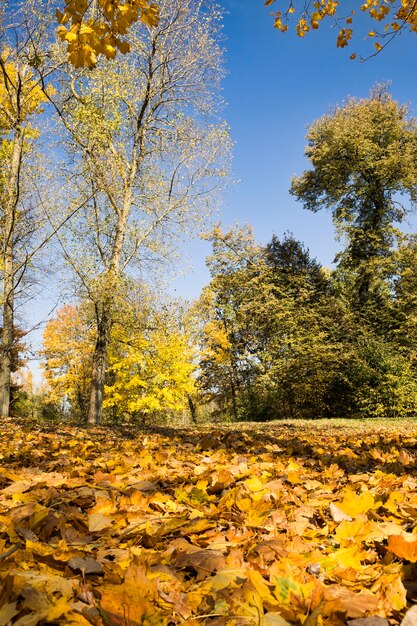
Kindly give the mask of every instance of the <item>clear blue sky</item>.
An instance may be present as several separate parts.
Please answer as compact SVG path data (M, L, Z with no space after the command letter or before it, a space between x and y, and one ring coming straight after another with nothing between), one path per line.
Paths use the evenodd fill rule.
M412 114L417 115L417 34L401 34L381 54L364 62L348 60L354 50L364 54L372 52L372 39L363 40L362 32L370 22L360 15L354 45L343 50L336 48L336 30L325 25L300 40L293 32L281 33L272 28L271 10L264 7L263 0L220 0L226 11L225 21L227 77L224 83L224 97L227 104L224 114L230 126L235 145L234 154L234 176L240 181L224 199L223 222L229 225L246 222L253 226L257 240L267 242L274 232L279 238L287 230L309 247L312 254L325 265L330 265L338 248L329 214L324 212L315 214L305 211L288 192L291 177L302 172L308 166L304 156L306 126L329 110L331 106L342 102L348 96L365 97L376 82L392 81L391 92L400 103L409 103ZM210 249L207 243L197 242L187 248L195 270L185 278L174 282L177 295L196 297L202 285L209 281L203 262Z

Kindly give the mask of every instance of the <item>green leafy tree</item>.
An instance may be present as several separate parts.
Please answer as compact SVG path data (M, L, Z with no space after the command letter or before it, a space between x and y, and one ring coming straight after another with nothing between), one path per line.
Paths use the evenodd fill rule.
M414 204L417 198L417 121L410 117L406 106L401 106L392 99L385 86L377 86L367 99L358 100L351 98L342 107L338 107L312 124L307 134L308 144L306 153L313 168L293 179L291 191L307 210L317 211L326 208L332 211L334 222L338 233L346 238L347 245L338 258L339 266L355 272L355 307L362 311L373 298L376 303L380 293L381 280L390 274L390 257L399 233L394 224L402 221L406 212L405 205L399 203L399 197L404 196Z
M261 420L282 417L318 417L334 410L333 399L342 397L341 366L348 357L343 341L349 321L331 290L329 277L303 246L290 235L279 241L276 237L264 248L256 245L250 232L236 229L224 234L217 229L212 235L214 252L209 261L213 277L199 304L199 308L205 315L199 385L211 392L221 411L231 414L234 419Z
M212 242L213 254L206 260L213 280L204 290L196 308L201 321L201 346L199 388L216 404L218 413L229 416L236 421L241 416L243 396L251 387L257 365L257 347L246 323L246 307L251 287L252 276L258 266L262 248L255 243L252 231L248 226L242 228L236 227L224 233L219 226L204 237Z

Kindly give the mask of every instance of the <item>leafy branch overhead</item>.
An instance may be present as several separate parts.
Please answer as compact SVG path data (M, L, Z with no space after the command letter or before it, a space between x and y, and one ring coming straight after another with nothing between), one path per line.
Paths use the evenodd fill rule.
M311 30L317 30L323 22L327 22L336 27L337 33L336 46L342 48L349 45L354 34L355 20L357 29L359 22L357 12L363 12L370 20L371 24L368 30L368 37L375 38L374 48L376 54L402 30L417 31L417 10L415 0L403 0L399 2L395 0L366 0L356 9L347 7L338 0L316 0L312 2L294 0L266 0L265 6L280 5L280 9L275 14L274 27L285 33L293 23L298 36L303 37ZM352 53L351 59L356 58L356 53Z
M156 26L158 22L159 13L157 5L147 0L97 0L93 3L83 0L66 0L63 11L57 10L56 15L59 23L58 32L59 38L66 43L70 62L76 67L94 67L97 62L98 55L103 55L109 59L115 57L117 51L125 53L131 49L126 36L132 24L140 20L149 27Z

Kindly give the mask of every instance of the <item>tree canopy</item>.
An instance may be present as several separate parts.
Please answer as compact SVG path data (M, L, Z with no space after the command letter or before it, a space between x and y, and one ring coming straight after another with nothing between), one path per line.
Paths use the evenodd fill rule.
M396 239L397 233L396 225L402 221L408 208L406 203L400 203L402 196L414 205L417 199L417 121L409 116L408 109L394 101L383 84L374 88L368 98L359 100L352 98L313 123L308 130L306 154L313 168L292 180L291 193L303 203L304 208L315 211L325 208L331 209L335 225L340 235L346 237L347 245L342 255L344 265L357 271L357 293L360 306L364 304L370 290L372 280L376 280Z

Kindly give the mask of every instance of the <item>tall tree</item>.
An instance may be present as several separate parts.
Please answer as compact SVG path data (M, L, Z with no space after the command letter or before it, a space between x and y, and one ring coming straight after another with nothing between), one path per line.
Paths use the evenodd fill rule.
M74 205L84 198L85 206L60 240L64 253L95 309L97 337L93 358L92 384L88 416L89 423L100 423L110 334L119 307L123 308L124 289L129 275L169 256L177 237L196 231L215 207L217 192L224 182L228 167L230 142L227 128L214 117L219 104L218 90L222 74L222 49L218 42L221 16L216 8L201 0L165 0L160 5L159 25L151 29L137 23L130 31L132 54L98 66L87 76L82 72L71 79L71 97L56 107L70 136L69 157L73 163L71 178L76 177L76 185L71 185Z
M292 180L291 192L308 210L317 211L325 207L331 210L337 231L347 238L347 246L338 259L340 265L355 271L357 308L361 311L369 301L372 289L384 272L384 267L389 259L398 234L394 224L403 221L406 210L405 205L400 204L399 198L406 195L413 205L417 199L417 121L410 117L406 106L400 106L388 93L386 86L382 85L373 89L368 99L359 100L351 98L342 106L335 109L312 124L307 135L308 145L305 151L313 168Z
M1 163L0 186L1 236L0 240L2 283L2 334L0 348L0 415L8 415L10 402L10 378L12 366L14 322L16 291L24 276L34 252L31 242L34 233L40 228L38 204L34 199L33 186L28 184L28 163L33 154L34 144L38 134L34 124L36 119L42 111L42 104L48 99L42 87L51 69L45 53L49 44L49 25L45 15L36 10L31 1L4 12L0 42L0 155ZM40 247L37 241L35 248Z
M200 318L201 334L200 341L201 345L199 387L203 394L216 403L218 411L237 421L242 412L242 400L244 391L248 389L255 375L256 361L252 355L256 354L258 346L253 345L253 336L247 324L246 307L251 298L251 287L253 275L257 273L261 255L261 247L255 243L252 230L248 225L241 228L237 226L225 232L218 226L203 237L212 242L213 252L206 261L212 277L209 285L205 288L196 306L196 314Z

